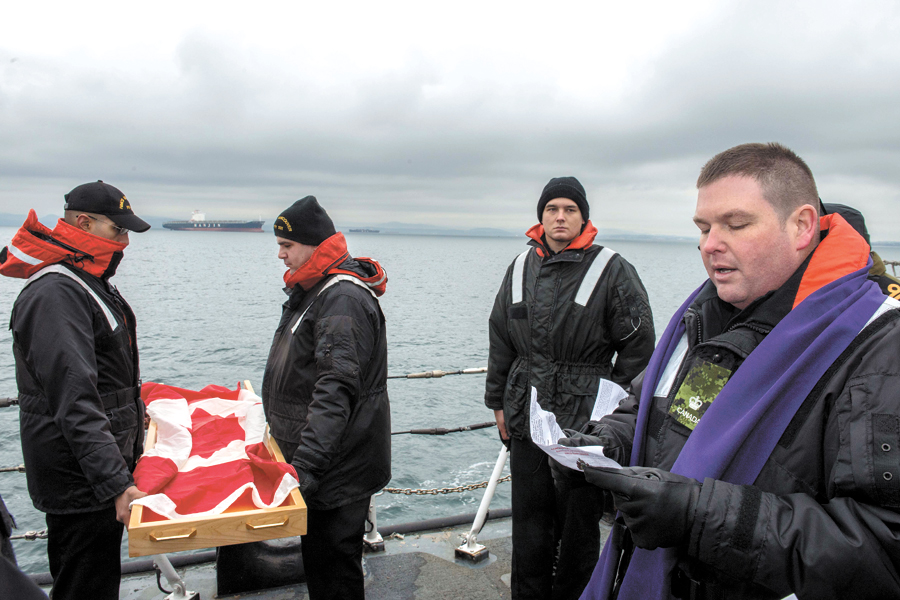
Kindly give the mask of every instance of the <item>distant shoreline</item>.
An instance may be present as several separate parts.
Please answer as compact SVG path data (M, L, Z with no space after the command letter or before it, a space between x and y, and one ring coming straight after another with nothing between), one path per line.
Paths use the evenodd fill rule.
M441 237L495 238L524 238L524 232L490 228L465 229L443 228L428 225L414 224L392 224L361 226L356 225L338 226L339 231L351 234L366 234ZM693 236L658 235L616 230L607 230L599 229L596 240L603 241L651 242L673 242L677 243L696 242L697 238ZM0 227L20 227L25 219L25 215L16 215L8 213L0 213ZM151 224L152 228L148 233L162 230L162 224L173 219L148 217L144 219ZM900 241L886 241L876 240L872 244L877 247L900 247ZM55 215L43 215L39 220L49 227L53 227L59 217Z

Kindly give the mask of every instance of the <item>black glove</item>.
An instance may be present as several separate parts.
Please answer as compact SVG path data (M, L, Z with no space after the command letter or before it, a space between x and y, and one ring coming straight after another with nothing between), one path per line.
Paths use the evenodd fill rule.
M549 458L549 465L551 469L551 473L552 477L556 483L561 483L570 487L578 487L586 485L584 474L583 472L569 468L561 464L552 458Z
M584 483L585 481L583 472L566 467L554 460L550 459L551 472L554 480L559 482L566 481L570 483ZM570 429L566 429L562 431L567 437L560 438L557 443L564 446L571 447L577 447L595 445L602 445L597 439L582 434L577 431Z
M686 541L693 524L702 485L696 480L656 468L636 467L616 469L585 467L585 476L588 482L612 492L616 507L622 514L636 546L649 550L676 546Z
M558 444L570 447L595 446L602 446L604 455L622 465L627 464L629 458L624 456L623 448L615 436L607 435L603 426L595 422L589 422L579 431L568 429L562 430L567 437L559 439Z
M307 498L313 495L318 489L318 479L308 472L299 467L295 464L292 464L296 471L298 476L299 491L304 498Z

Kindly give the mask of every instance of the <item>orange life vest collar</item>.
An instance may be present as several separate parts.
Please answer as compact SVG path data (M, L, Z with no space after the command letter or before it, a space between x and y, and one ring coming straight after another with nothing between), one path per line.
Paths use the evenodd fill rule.
M338 232L328 238L320 244L306 262L291 275L290 269L286 271L283 278L286 286L292 288L298 285L307 291L313 287L327 275L336 274L343 274L355 277L367 285L377 296L381 296L386 290L387 277L384 270L377 261L364 257L355 257L356 262L369 264L374 267L375 275L367 277L356 272L339 268L339 266L350 257L343 234Z
M598 232L589 219L582 232L569 243L563 251L585 249L591 247ZM552 253L546 245L543 238L544 234L544 229L542 224L539 223L527 230L526 235L540 245L537 249L538 254L543 257L550 256Z
M794 308L815 291L835 280L865 267L869 261L870 248L861 235L839 214L835 213L820 217L820 230L827 233L815 250L803 275L793 304Z
M26 279L50 264L67 263L96 277L111 277L123 255L126 244L107 239L87 232L60 219L52 231L39 222L35 211L31 209L24 223L16 233L10 243L0 253L0 274L10 277Z

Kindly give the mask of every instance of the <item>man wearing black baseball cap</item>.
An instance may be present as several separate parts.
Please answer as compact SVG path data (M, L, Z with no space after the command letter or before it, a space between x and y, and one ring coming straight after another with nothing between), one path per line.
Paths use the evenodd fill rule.
M0 274L28 280L14 304L10 321L20 406L20 432L29 493L36 508L46 514L49 564L53 581L52 597L56 600L83 598L117 599L119 594L121 540L132 500L146 495L135 487L132 472L143 445L144 406L141 400L135 314L108 279L113 276L127 246L129 232L145 232L150 226L134 214L127 198L114 186L98 181L78 186L66 195L65 217L51 230L40 223L33 209L8 246L0 251Z
M69 213L80 212L106 216L117 228L142 233L149 229L150 225L135 215L126 196L118 189L98 179L99 181L80 185L64 196L66 201L65 208L68 218Z

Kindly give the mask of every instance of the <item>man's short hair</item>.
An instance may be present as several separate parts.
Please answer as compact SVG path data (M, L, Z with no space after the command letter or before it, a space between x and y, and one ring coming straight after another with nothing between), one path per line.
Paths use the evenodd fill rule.
M805 204L811 204L818 212L819 198L813 174L808 166L798 155L788 148L778 143L749 143L733 147L713 157L704 166L697 181L697 189L701 188L727 176L740 176L752 178L759 184L764 198L770 203L783 220L787 218L793 210Z

